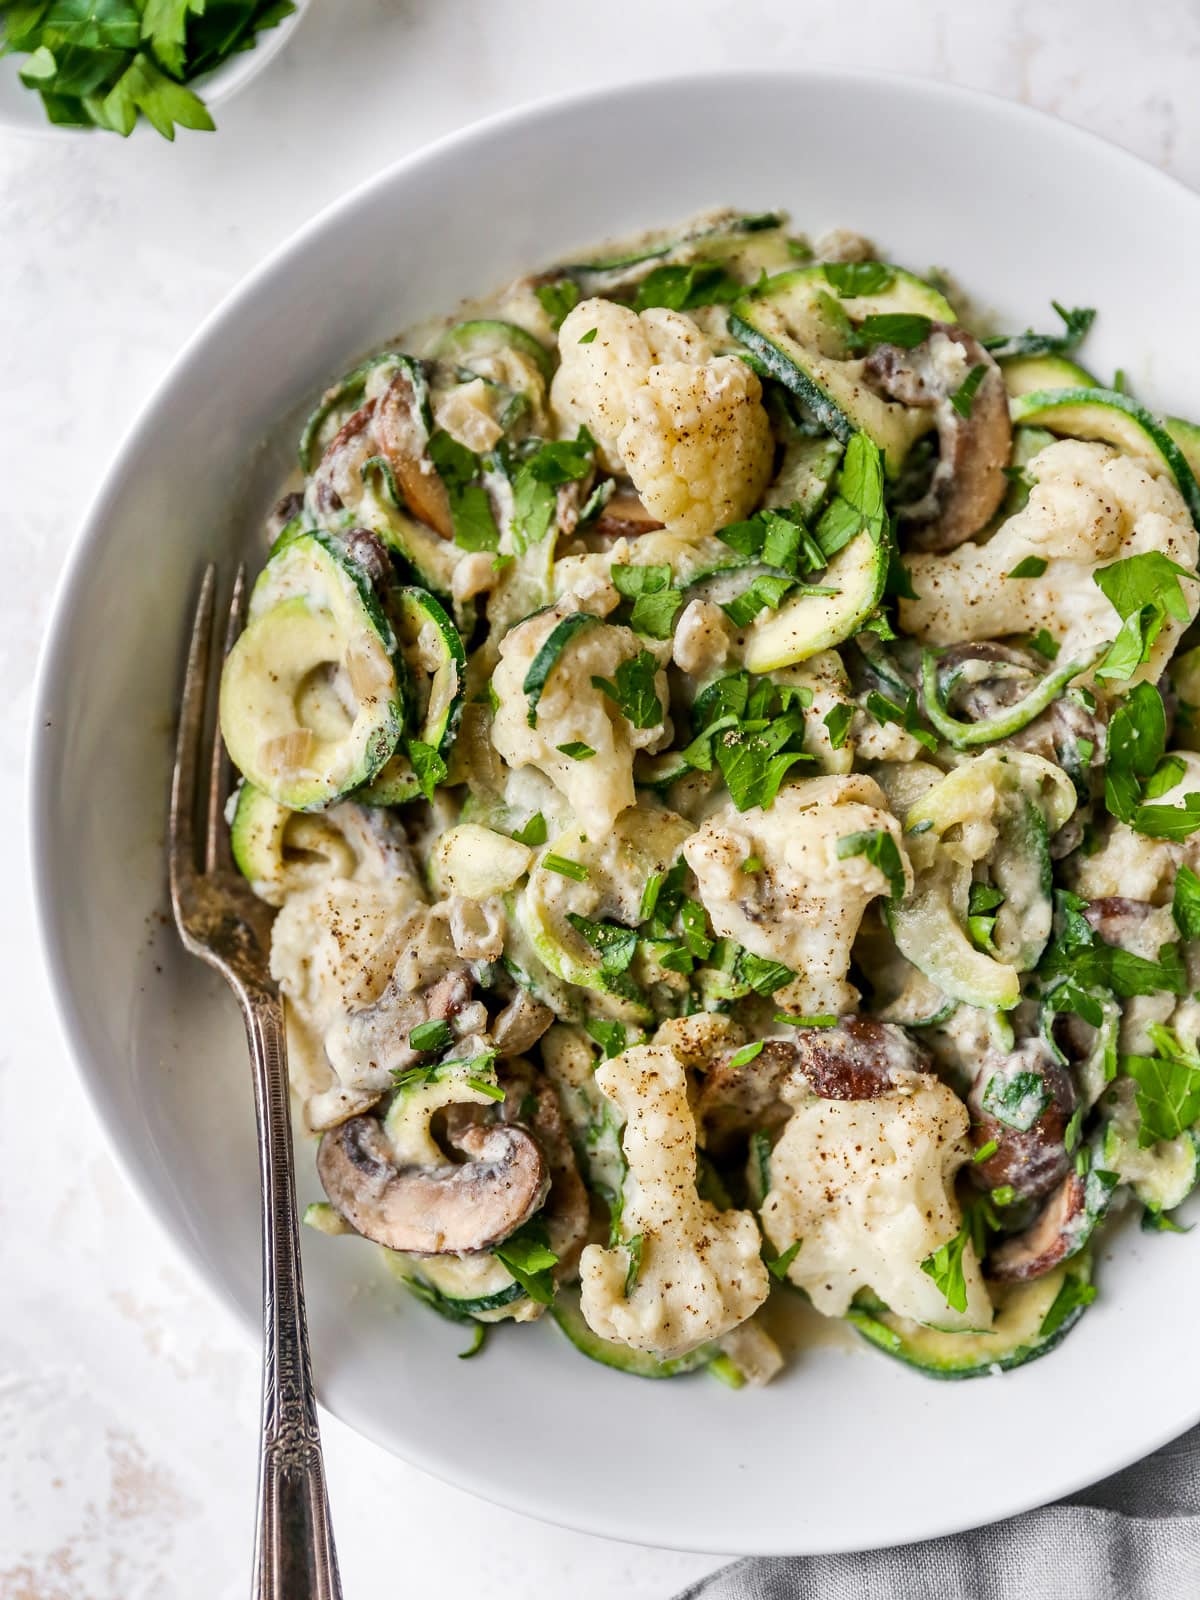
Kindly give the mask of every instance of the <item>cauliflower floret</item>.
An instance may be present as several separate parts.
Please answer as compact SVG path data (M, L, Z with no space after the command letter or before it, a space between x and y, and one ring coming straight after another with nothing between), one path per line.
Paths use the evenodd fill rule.
M623 810L634 803L633 760L636 751L662 749L671 738L666 675L657 667L652 681L662 715L651 727L635 727L609 695L594 685L594 677L615 685L620 667L645 653L644 643L628 628L595 620L572 636L552 666L536 706L536 722L530 727L530 704L523 685L530 668L554 628L577 608L569 597L511 629L500 644L500 661L491 680L498 703L492 729L493 746L509 767L535 766L547 776L566 799L585 832L601 837ZM562 747L579 744L595 753L582 758L565 753Z
M950 1329L987 1328L994 1314L973 1247L967 1240L961 1256L967 1303L956 1312L920 1263L960 1233L961 1216L953 1191L954 1175L969 1157L967 1108L951 1090L930 1075L913 1073L910 1083L867 1100L831 1100L810 1095L799 1080L782 1090L795 1109L770 1157L770 1186L761 1211L764 1233L779 1254L801 1243L787 1271L790 1281L807 1291L817 1311L829 1316L843 1316L857 1291L869 1287L896 1315Z
M599 1336L666 1357L679 1356L743 1323L766 1299L770 1282L760 1255L758 1228L749 1211L719 1211L696 1192L696 1129L689 1103L684 1063L669 1043L634 1047L596 1069L595 1080L625 1119L622 1142L627 1163L621 1224L625 1240L642 1239L636 1280L627 1296L625 1287L633 1259L628 1247L587 1246L581 1258L582 1312L589 1325Z
M782 789L771 807L738 812L730 801L716 811L686 843L683 851L697 879L700 896L719 935L732 937L756 955L782 962L798 976L774 997L784 1008L805 1014L842 1013L853 1010L859 995L846 979L853 942L868 903L892 888L882 870L861 853L838 856L839 843L852 835L884 833L894 839L907 886L912 877L898 824L876 782L864 775L811 778ZM762 862L759 870L743 870L750 857Z
M551 408L565 435L586 424L597 441L599 459L607 471L629 475L648 511L671 531L696 539L750 513L772 473L773 446L758 377L737 357L714 355L710 342L690 318L659 307L640 313L599 298L582 301L564 320L559 337L561 364L551 387Z
M1029 473L1036 480L1027 504L984 544L966 543L948 553L905 557L918 599L899 601L903 630L933 645L997 638L1009 634L1046 629L1061 647L1060 661L1086 660L1117 635L1122 620L1092 578L1097 567L1154 549L1187 569L1195 568L1200 540L1182 496L1169 477L1155 475L1148 466L1099 443L1064 439L1046 447L1030 462ZM1156 681L1188 623L1167 616L1149 657L1129 681ZM1013 579L1007 575L1028 556L1046 561L1044 574ZM1200 584L1181 578L1190 619L1200 604Z

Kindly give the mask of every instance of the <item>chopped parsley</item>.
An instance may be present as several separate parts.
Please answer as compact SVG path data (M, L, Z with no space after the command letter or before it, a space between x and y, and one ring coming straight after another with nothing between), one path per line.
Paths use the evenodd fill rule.
M638 937L637 931L614 923L593 920L569 911L565 919L600 955L601 971L611 975L619 975L628 969L636 952Z
M1040 628L1037 633L1026 638L1027 645L1048 660L1054 661L1060 653L1061 646L1045 628Z
M1019 1071L1009 1076L996 1074L989 1078L982 1096L982 1110L1005 1125L1019 1132L1029 1132L1051 1103L1052 1097L1042 1075L1034 1071Z
M449 776L446 762L435 748L417 739L408 739L404 744L419 786L426 800L433 801L435 787Z
M553 1301L555 1289L550 1269L557 1265L559 1258L549 1247L545 1224L535 1217L493 1248L493 1255L499 1259L532 1300L541 1305L549 1305Z
M1006 574L1006 578L1013 579L1035 578L1041 576L1046 570L1048 564L1045 559L1035 556L1027 556L1017 563L1011 571Z
M480 474L480 458L443 429L435 429L425 449L447 492L455 543L468 552L495 552L499 547L499 535L487 493L475 480Z
M589 1018L584 1022L585 1031L602 1049L606 1059L611 1059L621 1054L626 1046L626 1031L624 1025L616 1021L607 1021L596 1018Z
M1163 1140L1175 1139L1200 1120L1200 1056L1186 1049L1171 1029L1152 1023L1148 1029L1156 1052L1153 1056L1131 1055L1121 1057L1121 1070L1136 1082L1135 1096L1140 1118L1139 1145L1144 1148Z
M585 882L588 877L588 868L582 864L551 852L542 859L541 866L545 869L556 873L577 882Z
M1179 579L1196 576L1158 551L1146 551L1099 568L1093 573L1093 579L1122 619L1121 629L1096 671L1097 677L1117 680L1130 678L1138 667L1147 661L1164 622L1168 616L1185 624L1190 620L1190 610Z
M972 1159L972 1164L979 1164L989 1159L999 1148L997 1140L991 1139L977 1149L974 1153Z
M1164 758L1166 738L1166 715L1160 693L1152 684L1138 684L1111 714L1107 735L1105 774L1105 805L1109 813L1149 837L1182 840L1200 828L1200 793L1190 792L1177 805L1150 804L1177 784L1186 770L1177 757Z
M634 302L634 309L639 312L652 307L661 307L681 311L711 304L729 303L747 292L747 287L730 275L721 263L698 261L687 264L666 264L651 270L639 285Z
M544 442L517 466L513 479L512 525L514 546L518 555L543 540L556 520L557 490L564 484L586 478L594 467L595 441L585 426L581 427L575 439Z
M450 1043L452 1036L450 1027L444 1019L431 1019L416 1026L409 1032L408 1043L412 1049L424 1052L444 1049Z
M765 609L777 610L782 602L797 586L791 578L760 573L740 595L722 605L722 609L737 628L745 628ZM803 585L803 592L832 594L839 591L831 589L819 589Z
M875 544L882 543L889 523L884 500L884 480L882 456L878 446L862 431L854 433L847 445L834 496L819 519L814 535L826 561L860 532L867 532Z
M735 971L738 977L759 995L768 997L794 979L795 973L781 963L755 954L742 948L737 959Z
M610 574L613 584L624 598L633 602L627 623L634 631L657 640L670 639L676 615L684 599L683 592L672 586L672 571L669 565L641 565L617 564L612 567Z
M624 1285L624 1297L628 1299L635 1288L640 1275L644 1242L644 1235L639 1233L622 1242L628 1257L628 1263Z
M876 261L861 261L857 262L825 262L822 270L827 282L841 298L852 298L878 294L893 282L895 275L894 269L888 264Z
M950 397L950 403L957 414L965 420L970 418L975 397L982 382L986 376L988 369L983 363L973 366L960 386Z
M788 1270L801 1248L802 1240L797 1240L778 1256L764 1258L767 1269L771 1276L778 1281L783 1281L787 1278Z
M853 718L854 709L851 705L843 703L834 706L823 718L823 722L828 732L830 745L833 750L840 750L845 744L849 728Z
M531 848L535 848L545 843L548 837L548 827L544 816L540 811L535 813L523 826L512 834L514 840Z
M598 331L598 327L593 327L579 337L578 343L582 345L593 343Z
M1186 970L1178 944L1163 944L1155 961L1106 943L1091 927L1082 913L1088 902L1066 890L1056 892L1057 911L1055 935L1038 969L1043 980L1059 977L1069 978L1076 994L1091 988L1107 990L1120 999L1166 991L1180 996L1188 991ZM1054 992L1057 999L1061 992L1057 987ZM1077 1009L1061 1005L1059 1009Z
M928 337L932 327L932 320L925 315L913 313L884 313L869 315L855 326L852 343L856 350L869 349L879 344L888 344L910 350L923 343Z
M1186 940L1200 939L1200 877L1189 866L1181 865L1178 870L1175 881L1172 908L1173 917L1182 937Z
M739 1068L747 1064L763 1052L764 1041L759 1040L748 1043L736 1051L729 1059L728 1065L733 1068Z
M555 747L558 752L576 760L585 760L594 757L597 752L583 741L570 741Z
M1096 1286L1074 1276L1068 1276L1064 1280L1039 1328L1039 1338L1046 1339L1056 1333L1083 1308L1090 1304L1096 1297L1097 1291Z
M797 507L774 507L763 509L747 520L727 525L717 531L717 538L748 561L755 561L777 569L790 576L817 571L825 566L828 557L810 533Z
M963 1264L963 1257L969 1234L965 1226L961 1231L921 1262L921 1270L933 1279L934 1283L945 1299L949 1308L959 1313L966 1312L967 1295Z
M649 650L641 650L636 657L622 661L615 672L615 682L598 676L591 677L591 684L614 702L623 715L636 729L648 729L658 726L663 721L664 709L654 685L659 663Z
M928 751L936 751L938 743L936 736L921 723L915 691L909 690L903 707L878 691L869 691L865 704L865 710L881 724L894 724L913 737Z
M998 361L1019 356L1040 356L1068 353L1076 348L1089 330L1096 315L1094 308L1066 309L1056 301L1051 301L1052 306L1064 323L1064 333L1055 335L1036 334L1031 329L1022 334L994 336L981 341Z
M578 284L568 276L538 286L535 292L540 305L550 319L552 327L557 330L566 316L579 300L580 292Z
M856 832L838 839L836 852L839 860L861 855L882 872L889 884L891 901L895 902L902 898L907 885L904 867L897 843L890 830L881 829Z

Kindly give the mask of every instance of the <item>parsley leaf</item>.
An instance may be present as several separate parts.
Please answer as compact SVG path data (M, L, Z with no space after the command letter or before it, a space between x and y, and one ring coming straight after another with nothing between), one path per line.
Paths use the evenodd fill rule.
M1139 1146L1148 1147L1161 1140L1173 1140L1200 1120L1200 1057L1185 1050L1168 1028L1151 1025L1150 1033L1158 1051L1154 1056L1131 1055L1121 1057L1121 1070L1134 1080L1136 1101L1140 1117Z
M640 1274L644 1241L644 1235L639 1233L622 1242L628 1256L628 1263L623 1292L627 1300L636 1286Z
M982 1096L982 1109L997 1120L1019 1132L1027 1132L1033 1127L1051 1102L1052 1097L1041 1074L1033 1071L1020 1071L1008 1076L998 1073L989 1078Z
M535 848L545 843L548 837L548 827L544 816L540 811L535 813L523 826L512 834L513 839L530 847Z
M1059 335L1040 335L1028 329L1024 334L995 336L982 340L983 345L999 360L1018 356L1040 356L1068 353L1076 348L1089 330L1096 315L1094 308L1066 309L1056 301L1052 301L1052 306L1064 323L1064 332Z
M755 578L747 589L730 601L723 604L721 608L737 628L746 628L765 607L777 611L784 598L797 586L791 578L762 574ZM827 590L821 592L832 593L837 591ZM805 592L818 592L807 588Z
M822 269L827 282L842 299L876 294L889 286L895 278L894 269L888 264L876 261L854 262L825 262Z
M1143 785L1154 773L1164 753L1166 734L1165 710L1158 689L1144 682L1136 686L1111 715L1107 735L1105 777L1105 805L1110 814L1125 822L1131 821L1141 799Z
M1122 999L1164 991L1183 995L1188 988L1186 971L1178 944L1162 945L1156 961L1108 944L1096 934L1082 913L1087 902L1068 891L1056 891L1058 929L1038 969L1043 981L1062 976L1070 980L1075 993L1090 989L1106 989ZM1063 1005L1060 1009L1079 1009Z
M841 703L832 707L822 720L827 729L831 748L839 751L845 744L849 728L853 718L854 709L850 704Z
M1050 661L1054 661L1059 655L1061 646L1045 628L1040 628L1037 633L1027 638L1026 644Z
M921 724L915 691L909 690L904 707L877 691L868 692L864 708L881 724L896 724L913 737L927 750L936 751L938 742L935 735Z
M935 1284L944 1297L949 1308L959 1313L966 1312L967 1295L963 1265L964 1250L968 1239L968 1230L965 1226L961 1231L921 1262L921 1270L933 1279Z
M801 750L786 748L803 728L802 720L794 713L788 713L759 730L749 731L742 727L728 729L715 738L713 748L715 760L737 809L742 812L755 807L767 808L772 804L784 779L796 764L812 760L812 756Z
M958 415L964 419L969 419L972 413L974 398L988 370L986 366L978 364L971 368L963 382L950 397L950 404Z
M761 956L742 948L738 955L735 968L736 976L748 984L754 992L767 998L795 978L795 973L783 964Z
M881 451L862 431L854 434L847 445L834 497L822 514L815 531L816 540L827 560L858 534L865 531L877 545L882 541L888 523L884 500L884 480Z
M698 261L688 264L669 264L660 266L649 272L639 285L634 302L634 309L639 312L652 307L685 310L705 305L731 302L746 292L746 286L730 275L720 263Z
M671 586L672 571L669 565L638 565L618 564L612 567L610 574L615 587L622 596L634 602L628 620L634 631L658 640L670 639L676 614L684 600L683 592Z
M570 741L555 747L558 752L565 755L574 760L586 760L595 756L597 752L583 741Z
M585 882L588 878L588 868L582 864L550 852L541 860L541 867L577 882Z
M1005 576L1010 579L1036 578L1044 573L1048 564L1045 559L1034 556L1027 556L1020 561Z
M406 741L407 753L423 795L429 801L433 800L436 786L448 778L448 768L444 759L434 747L419 740L410 739Z
M584 1024L585 1030L592 1039L601 1046L606 1059L613 1059L625 1050L626 1032L624 1025L615 1021L607 1021L596 1018L588 1018Z
M761 510L748 520L727 525L717 531L717 538L749 561L759 561L791 576L816 571L825 566L827 557L808 530L798 510L794 508L770 507Z
M883 343L906 349L915 348L928 338L932 325L931 319L925 315L912 313L883 313L868 316L854 327L851 343L855 350L869 349Z
M861 855L882 872L890 885L890 899L894 902L902 898L906 884L904 867L895 838L887 829L856 832L838 839L836 851L839 860Z
M447 491L455 543L468 552L495 552L499 546L499 536L487 494L481 486L473 482L480 472L479 458L443 429L435 429L426 446L427 453Z
M738 1049L729 1059L728 1064L729 1068L738 1068L747 1064L761 1054L764 1048L764 1041L758 1040L747 1044Z
M1147 551L1110 564L1095 571L1093 579L1122 619L1123 626L1096 672L1097 677L1120 679L1130 677L1139 665L1146 662L1167 615L1186 624L1190 619L1190 612L1179 578L1196 576L1158 551Z
M1084 1282L1080 1277L1067 1276L1064 1280L1039 1328L1039 1338L1045 1339L1051 1337L1079 1310L1087 1306L1096 1298L1097 1290L1095 1285Z
M632 726L639 729L653 728L663 721L664 711L655 686L658 664L653 654L643 649L636 657L622 661L616 670L615 681L592 675L591 684L612 700Z
M591 472L594 464L595 441L585 426L581 426L575 440L546 441L519 465L513 480L513 504L512 519L514 546L518 554L545 538L555 520L557 504L557 489L566 483L583 479ZM462 543L456 528L456 542Z
M1181 865L1176 876L1172 907L1173 918L1184 940L1200 940L1200 877L1189 866Z
M550 1270L558 1263L559 1257L549 1247L545 1224L535 1217L492 1249L493 1254L504 1265L530 1298L539 1304L548 1305L553 1301L555 1289Z
M452 1036L448 1023L442 1019L431 1019L412 1028L408 1037L409 1046L413 1049L424 1052L444 1049L450 1043Z
M565 919L600 955L601 969L607 974L618 975L627 971L636 952L638 937L636 930L611 923L593 920L569 911Z
M550 319L552 327L557 330L566 316L579 300L580 292L578 284L566 277L538 286L535 291L538 301Z
M787 1277L790 1266L801 1248L802 1240L797 1240L775 1258L765 1258L765 1264L770 1275L778 1281L784 1281Z

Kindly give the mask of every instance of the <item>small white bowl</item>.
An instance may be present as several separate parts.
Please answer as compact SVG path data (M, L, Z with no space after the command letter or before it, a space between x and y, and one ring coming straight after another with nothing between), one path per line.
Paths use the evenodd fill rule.
M253 48L233 54L213 70L189 82L187 86L199 94L209 109L214 110L237 94L258 75L291 39L311 0L294 0L296 11L273 28L258 34ZM119 137L100 129L58 125L48 121L40 96L21 82L19 73L27 55L0 56L0 129L33 136L60 137L104 135L108 137ZM160 136L140 117L133 134L141 135L148 129L156 138Z
M255 272L193 338L118 452L72 555L53 615L33 717L32 845L42 936L69 1046L130 1179L204 1276L258 1337L258 1199L249 1070L235 1003L219 982L180 950L166 916L164 838L169 760L186 625L203 562L217 559L228 577L293 460L299 418L334 375L399 329L530 269L716 205L788 208L798 229L859 228L910 267L945 266L1013 327L1054 325L1049 299L1101 308L1085 359L1101 373L1123 365L1136 391L1172 413L1200 412L1200 308L1192 264L1200 255L1200 199L1133 157L1048 117L961 90L874 75L783 73L700 76L602 91L498 117L403 161L326 211ZM767 1390L732 1393L701 1376L660 1383L630 1380L577 1356L552 1326L499 1329L482 1358L462 1364L459 1333L403 1294L366 1243L307 1234L303 1242L315 1367L324 1404L382 1445L434 1474L523 1512L611 1536L704 1551L810 1552L859 1548L943 1534L1043 1503L1123 1466L1200 1419L1200 1233L1164 1238L1126 1227L1103 1239L1097 1302L1057 1352L1007 1375L965 1383L935 1383L864 1347L816 1344ZM300 1155L301 1199L320 1195L308 1149Z

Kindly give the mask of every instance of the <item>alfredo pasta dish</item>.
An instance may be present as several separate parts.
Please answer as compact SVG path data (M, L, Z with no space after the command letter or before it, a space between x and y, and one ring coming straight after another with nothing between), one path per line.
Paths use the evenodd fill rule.
M800 1296L893 1356L940 1377L1016 1367L1055 1346L1095 1298L1089 1257L1103 1219L1123 1209L1163 1232L1197 1181L1200 1115L1200 650L1191 649L1197 605L1200 428L1151 414L1118 376L1109 387L1074 361L1094 312L1058 307L1056 332L1011 334L982 324L951 288L882 261L854 234L804 240L775 215L722 215L546 272L364 361L325 393L300 438L302 478L270 519L270 550L222 681L221 728L243 780L229 811L236 861L275 915L271 966L288 1004L291 1069L328 1201L308 1208L313 1226L375 1241L402 1285L482 1340L489 1324L552 1319L584 1354L635 1375L665 1378L704 1366L733 1383L766 1381L783 1363L763 1308Z

